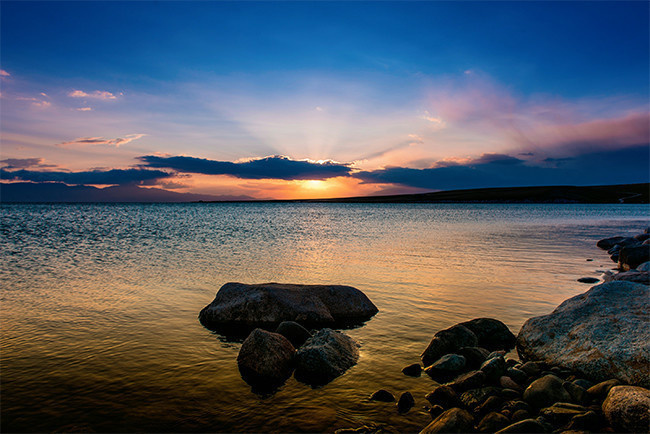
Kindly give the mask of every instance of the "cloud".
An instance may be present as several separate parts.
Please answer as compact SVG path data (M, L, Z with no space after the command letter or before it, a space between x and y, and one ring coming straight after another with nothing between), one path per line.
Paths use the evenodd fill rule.
M125 144L142 137L146 136L146 134L130 134L120 138L112 139L108 139L101 137L84 137L78 138L72 141L59 143L57 146L64 146L79 145L83 146L88 145L109 145L113 146L118 147Z
M5 70L1 69L0 70L0 77L7 77L11 76L11 74Z
M581 153L570 158L558 159L546 158L543 165L536 165L508 155L500 154L485 154L475 159L469 159L462 163L451 164L444 162L431 168L417 169L402 167L389 167L377 170L355 172L351 176L365 183L395 184L432 190L442 190L493 187L533 186L552 185L596 185L650 182L650 143L620 149Z
M88 93L81 90L74 90L67 94L69 97L78 98L90 98L104 100L113 100L117 99L117 95L116 97L112 92L96 90L95 91Z
M5 180L19 181L44 182L60 182L73 185L121 185L137 183L140 184L149 184L156 180L168 178L174 175L160 170L130 169L123 169L99 170L76 172L46 171L32 171L26 170L8 171L3 168L0 171L0 179Z
M79 107L81 108L77 108L74 110L79 111L92 111L92 108L90 107Z
M226 175L244 179L270 179L293 180L321 180L341 176L348 176L352 170L348 164L339 163L331 161L321 161L317 162L291 159L285 156L272 156L246 161L237 162L219 161L183 156L164 157L150 155L139 157L146 167L167 168L180 172L213 175Z
M0 163L7 165L3 168L8 169L24 169L32 167L46 168L49 167L56 167L55 165L43 164L44 158L7 158L9 159L0 160Z
M16 100L21 101L26 101L31 102L33 107L42 108L46 108L51 106L51 102L44 100L32 97L16 97ZM48 97L42 93L40 94Z

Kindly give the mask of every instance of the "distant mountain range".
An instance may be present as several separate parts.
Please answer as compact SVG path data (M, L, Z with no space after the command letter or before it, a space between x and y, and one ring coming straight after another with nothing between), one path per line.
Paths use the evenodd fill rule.
M0 202L186 202L209 201L238 201L253 200L248 196L222 196L186 193L182 193L156 188L145 188L132 185L127 185L99 188L88 186L71 186L61 183L0 183Z
M347 203L618 203L639 204L650 203L650 183L598 186L560 186L493 188L442 191L429 193L379 196L300 200L275 200L270 202ZM71 186L61 183L0 183L0 202L228 202L251 201L262 202L247 196L221 196L174 192L158 188L145 188L132 185L107 187L102 189L89 186Z

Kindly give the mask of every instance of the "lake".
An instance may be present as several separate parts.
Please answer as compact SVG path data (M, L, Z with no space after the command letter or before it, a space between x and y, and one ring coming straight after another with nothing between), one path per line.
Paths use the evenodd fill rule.
M648 205L574 205L218 203L205 204L3 204L0 232L2 431L53 431L64 427L101 432L224 432L321 432L373 422L386 423L402 431L419 430L430 421L423 396L436 384L426 376L415 378L403 376L401 368L416 361L435 332L459 322L485 316L503 320L515 334L529 317L548 313L564 300L590 288L575 279L585 276L597 276L614 265L594 244L603 237L640 233L650 222ZM274 395L256 396L238 374L236 358L240 345L206 329L197 320L198 311L212 301L218 289L226 282L262 283L273 282L352 285L365 293L380 311L362 327L344 331L361 343L359 363L330 384L314 389L291 378ZM398 415L394 404L368 402L368 395L382 387L396 394L410 390L417 406L405 415Z

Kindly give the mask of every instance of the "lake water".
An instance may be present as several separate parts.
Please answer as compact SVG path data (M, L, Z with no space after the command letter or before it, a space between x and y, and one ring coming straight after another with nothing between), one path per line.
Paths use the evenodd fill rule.
M416 431L430 421L423 396L434 386L432 379L404 377L401 368L416 361L435 331L483 315L503 320L515 334L527 318L550 312L561 302L590 288L575 279L594 275L614 265L594 244L601 237L641 232L650 219L648 205L476 205L436 204L156 204L2 205L2 225L0 234L2 431L52 431L69 425L98 432L225 431L265 432L328 431L372 422L387 423L402 431ZM196 317L223 284L230 281L352 285L366 293L380 311L361 328L344 331L362 344L359 363L329 385L314 389L291 378L273 396L256 396L240 376L235 361L241 343L231 342L201 326ZM406 415L398 415L394 404L370 403L366 397L381 387L396 393L412 391L417 406Z

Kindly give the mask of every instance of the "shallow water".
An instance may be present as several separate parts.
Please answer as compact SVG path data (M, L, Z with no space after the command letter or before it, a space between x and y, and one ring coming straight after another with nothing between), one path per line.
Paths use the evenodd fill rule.
M486 315L502 320L516 333L528 317L548 313L559 303L590 288L575 279L594 275L614 265L594 244L605 236L639 233L649 223L650 211L647 205L481 205L427 204L246 204L158 204L2 205L2 225L0 234L2 431L51 431L70 425L99 432L168 431L245 431L266 432L327 431L372 422L387 423L402 431L415 431L431 420L422 409L425 394L435 384L428 377L412 378L402 375L401 367L416 362L434 332L459 322ZM381 311L362 327L345 331L362 344L359 363L329 385L314 389L291 378L272 396L257 396L240 377L235 360L240 345L204 329L197 320L198 311L211 301L221 285L229 281L343 284L359 287ZM410 389L417 406L406 415L398 415L393 404L367 402L368 395L381 387L397 393Z

